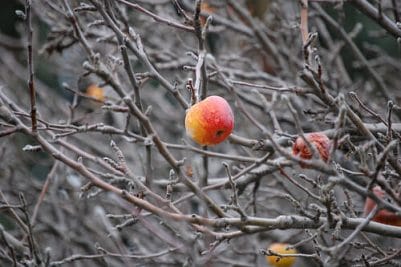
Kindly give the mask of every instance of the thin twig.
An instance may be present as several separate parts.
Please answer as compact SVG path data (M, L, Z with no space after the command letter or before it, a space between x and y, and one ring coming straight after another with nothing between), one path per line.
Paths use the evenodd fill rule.
M34 75L33 52L33 43L32 45L33 40L32 13L32 0L26 0L25 7L26 18L27 28L27 39L28 61L28 68L29 74L28 85L30 94L31 114L32 132L36 134L37 130L37 120L36 94L34 80Z

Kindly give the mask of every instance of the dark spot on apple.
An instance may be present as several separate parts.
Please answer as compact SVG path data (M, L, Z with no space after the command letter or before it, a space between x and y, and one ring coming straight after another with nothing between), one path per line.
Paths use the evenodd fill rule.
M220 137L224 132L224 130L218 130L216 133L216 137Z

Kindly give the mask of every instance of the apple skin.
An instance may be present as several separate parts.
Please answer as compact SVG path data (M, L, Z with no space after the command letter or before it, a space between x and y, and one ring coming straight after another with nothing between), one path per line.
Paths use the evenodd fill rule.
M268 262L269 266L282 267L290 267L294 265L297 258L293 257L283 257L281 258L277 256L269 255L271 256L266 256L266 261ZM268 248L268 250L270 250L273 252L284 255L287 254L296 254L297 250L293 248L289 249L286 248L290 245L289 244L283 243L272 243Z
M207 2L202 2L201 5L201 11L202 11L210 13L214 13L216 12L216 8L212 6ZM207 19L207 16L205 16L201 15L200 20L202 28L205 24Z
M372 221L373 221L384 224L396 226L401 226L401 216L396 215L395 213L385 209L380 209L372 219ZM364 216L367 216L376 205L375 201L368 197L365 202L364 211ZM372 191L377 196L382 199L385 197L386 193L382 190L380 186L375 186Z
M104 89L94 84L92 84L88 86L86 90L86 95L87 95L94 98L95 99L102 102L105 100Z
M305 137L308 142L315 147L319 154L320 158L326 162L328 161L330 150L331 142L327 135L321 132L314 132L312 133L305 134ZM302 137L298 136L295 142L292 149L292 154L295 156L299 155L303 159L312 159L312 153L309 149L307 145L302 138Z
M215 145L222 142L232 133L234 126L234 116L230 106L226 100L219 96L210 96L195 104L187 110L185 121L185 126L187 135L200 145L205 146Z

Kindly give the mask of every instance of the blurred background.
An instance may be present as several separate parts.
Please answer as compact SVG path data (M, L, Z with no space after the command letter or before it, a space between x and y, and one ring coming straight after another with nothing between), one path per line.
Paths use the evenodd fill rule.
M299 257L295 266L321 266L328 256L316 247L333 245L347 237L351 232L344 229L338 237L331 229L310 230L294 229L263 231L223 241L200 235L186 224L164 220L141 211L114 195L95 188L84 189L88 181L63 164L56 164L52 157L41 151L26 151L26 145L36 145L33 139L19 133L0 138L0 177L1 201L18 205L20 192L24 194L30 216L36 215L33 227L38 249L43 257L48 254L55 265L76 266L267 266L262 251L272 242L299 243L298 251L307 254L320 252L322 261ZM71 7L91 47L120 85L132 95L133 90L123 66L119 47L114 32L105 26L98 11L86 7L91 1L39 1L33 1L34 56L35 80L39 117L43 120L41 134L73 160L80 158L92 172L120 188L130 190L132 185L117 174L103 161L105 157L117 159L109 145L113 140L123 153L134 176L141 180L152 179L153 191L164 198L171 168L154 147L145 144L137 120L123 111L116 111L115 107L126 108L109 83L84 67L90 59L66 15L65 2ZM284 140L283 147L289 151L298 128L286 102L294 106L304 132L334 131L338 113L311 94L284 93L233 83L237 81L282 88L309 88L299 75L304 68L303 47L299 29L300 9L298 1L249 0L236 2L240 10L230 1L202 1L203 23L208 14L213 16L206 39L208 58L208 94L225 96L236 116L234 134L247 140L239 144L235 138L209 149L221 155L238 156L260 159L267 151L255 149L256 143L267 139L267 131ZM350 105L366 124L381 122L350 98L348 93L353 92L376 113L384 119L387 114L387 100L399 105L401 80L400 45L396 38L349 3L341 1L325 2L311 1L309 11L309 31L320 34L313 46L313 56L319 55L323 72L322 80L333 97L343 94ZM206 169L203 155L185 134L184 124L185 110L177 99L135 54L129 49L129 59L140 85L141 99L150 120L172 154L178 159L185 159L185 168L195 183L206 174L211 185L228 179L222 163L227 161L234 176L253 162L211 155ZM119 27L127 33L127 24L140 36L148 58L165 80L189 102L191 94L185 89L189 79L195 79L198 48L198 41L194 34L156 21L143 12L117 1L112 5ZM275 169L262 164L237 181L240 192L240 202L247 214L267 218L315 211L312 204L325 208L291 183ZM0 90L18 106L29 114L28 78L25 22L16 15L16 10L24 10L24 1L0 1ZM364 260L373 261L389 255L401 245L398 239L371 234L368 239L359 236L345 251L337 263L341 266L362 266ZM344 130L350 132L350 143L339 149L333 158L337 165L353 172L360 172L360 165L374 170L376 151L348 124ZM178 3L190 19L193 15L194 1L161 1L131 1L161 17L188 26L192 26L174 3ZM14 237L18 261L28 260L25 235L8 208L0 211L0 223L8 234ZM314 170L303 169L293 162L284 170L294 179L301 173L318 183L318 187L302 179L300 183L318 195L329 177ZM339 210L353 218L344 203L351 199L358 218L362 216L364 199L357 194L337 188L334 193ZM177 204L183 213L214 217L203 202L194 196ZM207 192L220 205L229 203L232 191L229 186ZM102 254L110 256L60 263L56 262L72 255ZM190 192L179 182L174 188L173 200L184 198ZM381 1L384 14L395 21L392 1ZM370 180L360 173L353 180L364 187ZM109 133L101 130L104 125L126 132L122 134ZM366 63L346 41L340 31L345 33L362 56ZM219 77L216 65L232 83L232 88ZM0 266L11 266L10 259L4 256L0 258ZM7 255L4 239L1 243L1 255ZM133 259L117 255L146 255ZM398 107L392 123L399 123ZM401 264L396 257L387 264ZM39 197L47 183L44 200ZM398 181L388 181L398 189ZM6 129L8 125L0 124L0 131ZM281 159L277 152L271 159ZM317 67L314 60L310 68ZM22 217L21 209L15 211ZM229 211L233 217L239 214ZM150 256L162 252L159 256Z

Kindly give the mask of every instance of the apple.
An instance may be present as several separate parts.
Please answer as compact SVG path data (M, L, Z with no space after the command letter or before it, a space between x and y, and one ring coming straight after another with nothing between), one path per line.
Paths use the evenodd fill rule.
M213 13L212 14L216 12L216 8L211 5L207 2L202 2L201 5L201 11L209 13ZM202 14L200 18L201 26L204 26L206 22L207 16L204 16Z
M380 209L372 219L372 221L373 221L384 224L396 226L401 226L401 216L397 215L393 212L385 209ZM376 207L376 202L370 198L368 197L365 202L364 211L364 216L367 216L371 211L373 209ZM380 186L375 186L372 190L375 195L382 199L385 197L386 193L382 190Z
M313 146L314 146L319 154L320 158L326 162L328 161L330 150L330 146L331 142L327 135L321 132L314 132L305 134L305 139ZM294 156L299 155L303 159L312 159L312 153L307 145L300 135L296 140L292 148L292 153Z
M186 134L197 143L202 146L218 144L222 142L232 133L234 126L234 116L231 107L225 99L219 96L210 96L195 104L187 110L185 121Z
M270 266L281 267L290 267L294 265L296 260L296 257L288 256L290 257L282 257L271 255L266 255L266 260ZM297 250L293 248L288 248L290 244L282 243L273 243L266 249L270 250L275 253L283 255L290 254L296 254Z
M247 0L246 3L246 4L251 15L260 19L263 20L264 15L269 8L271 4L272 1L270 0Z
M91 84L87 87L85 95L86 93L86 95L91 97L101 102L104 102L105 98L104 91L104 89L94 84Z

